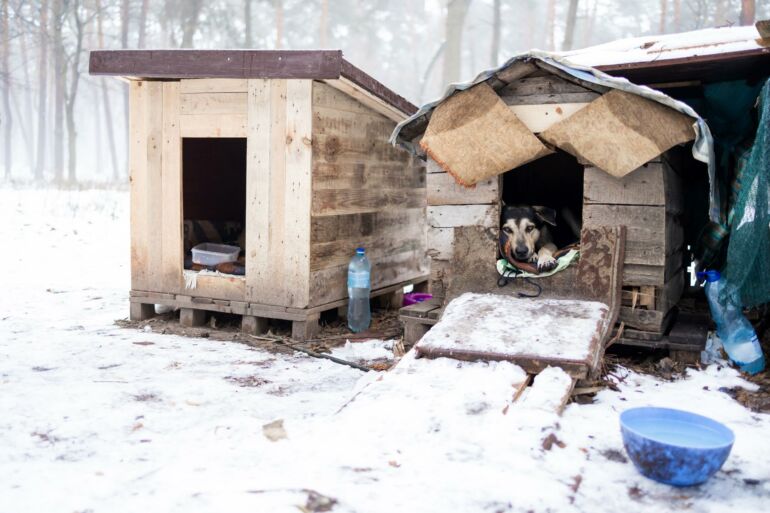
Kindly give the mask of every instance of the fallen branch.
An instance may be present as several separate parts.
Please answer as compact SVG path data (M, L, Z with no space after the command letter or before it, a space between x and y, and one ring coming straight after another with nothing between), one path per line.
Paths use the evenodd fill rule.
M373 370L368 367L323 353L319 353L311 350L300 347L288 342L285 339L278 337L260 336L250 335L248 336L260 340L269 341L279 345L285 346L295 351L301 352L313 357L323 359L327 359L336 363L344 365L366 372Z

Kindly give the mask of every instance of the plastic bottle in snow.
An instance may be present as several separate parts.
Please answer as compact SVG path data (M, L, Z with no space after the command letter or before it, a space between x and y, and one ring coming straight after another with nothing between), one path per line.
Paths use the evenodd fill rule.
M351 260L348 267L348 294L349 298L348 311L348 325L351 330L356 333L366 330L370 325L371 320L370 301L371 279L371 265L365 254L364 248L356 248L356 254Z
M713 271L698 273L699 278L706 278L705 292L717 329L717 333L729 358L743 371L751 374L755 374L763 370L765 365L764 356L757 336L751 324L743 315L739 292L723 279L718 271ZM720 301L720 296L723 288L726 288L726 301Z

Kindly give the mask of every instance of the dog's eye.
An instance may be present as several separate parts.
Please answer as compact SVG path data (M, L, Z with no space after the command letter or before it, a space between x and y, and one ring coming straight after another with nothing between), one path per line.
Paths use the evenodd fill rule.
M525 231L528 233L532 232L534 230L534 226L531 225L527 227Z
M507 227L503 227L503 231L510 234L511 232L512 234L512 230L509 227L505 226Z

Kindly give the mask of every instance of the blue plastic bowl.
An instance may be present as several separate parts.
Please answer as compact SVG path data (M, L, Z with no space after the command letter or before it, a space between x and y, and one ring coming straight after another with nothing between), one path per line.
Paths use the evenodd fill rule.
M677 486L689 486L703 483L721 468L729 454L735 439L734 433L724 425L706 417L681 410L651 407L643 407L625 410L620 417L622 437L626 451L637 469L645 476L659 482Z

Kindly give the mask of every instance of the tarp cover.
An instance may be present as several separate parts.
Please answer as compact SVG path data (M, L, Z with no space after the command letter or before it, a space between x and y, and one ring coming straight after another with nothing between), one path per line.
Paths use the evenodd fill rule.
M398 124L391 136L391 143L399 145L414 154L421 153L416 146L417 134L410 130L408 138L401 136L403 130L413 124L424 122L433 114L434 109L459 91L463 91L483 82L501 80L508 82L518 77L515 72L512 77L506 76L509 69L527 69L521 64L534 62L545 69L555 69L584 82L630 93L658 103L690 117L694 120L692 127L695 133L695 139L692 150L693 158L708 164L710 188L709 218L717 223L720 219L720 200L715 178L713 140L706 122L688 105L651 88L634 84L623 78L614 77L589 67L574 64L555 54L539 51L531 51L514 56L501 66L481 73L471 81L449 85L441 99L423 105L415 114Z
M759 101L760 119L755 138L747 159L739 175L739 188L734 206L730 214L730 235L725 272L726 280L733 286L739 288L744 306L755 306L770 302L770 79L763 86Z

